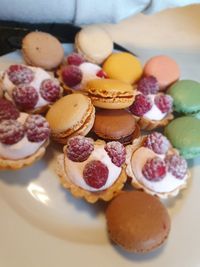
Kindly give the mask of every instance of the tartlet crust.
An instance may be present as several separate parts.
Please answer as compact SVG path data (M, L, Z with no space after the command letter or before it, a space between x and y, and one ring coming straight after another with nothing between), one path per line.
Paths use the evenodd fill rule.
M94 203L99 200L109 201L110 200L121 191L127 179L127 176L125 170L125 166L122 166L122 169L120 174L118 178L114 183L114 184L107 189L101 191L91 192L80 187L74 184L67 175L67 173L65 167L65 161L64 154L60 154L57 158L56 171L60 179L60 182L63 187L69 190L74 197L79 198L84 198L87 202L92 203ZM95 141L99 143L104 143L103 141L99 140Z
M140 117L133 115L135 118L138 124L142 130L149 130L147 131L152 130L158 128L164 127L172 120L173 120L174 117L172 113L169 113L166 117L161 120L158 121L154 120L150 120L143 117Z
M49 140L47 140L36 152L28 157L21 159L16 160L6 159L0 157L0 170L17 170L31 165L36 161L37 161L42 158L46 151L46 147L48 146L49 142Z
M134 140L132 144L127 146L126 149L127 156L126 157L126 172L129 178L131 178L131 184L134 188L138 189L142 189L144 191L149 194L154 195L160 198L161 199L166 199L170 197L174 197L177 196L180 191L181 190L185 188L186 188L187 182L191 175L188 169L187 174L187 178L183 184L174 190L170 192L160 192L162 193L156 192L146 187L141 183L137 180L137 178L134 173L132 169L131 162L132 156L135 151L142 146L143 142L144 142L145 136L139 138ZM175 153L179 155L179 151L178 150L174 148L170 148L171 153Z

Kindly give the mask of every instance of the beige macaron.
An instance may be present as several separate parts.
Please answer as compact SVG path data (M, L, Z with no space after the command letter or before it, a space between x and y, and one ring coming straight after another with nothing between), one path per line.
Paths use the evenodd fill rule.
M95 115L95 109L91 102L90 98L82 94L76 93L78 94L74 94L68 95L62 98L52 105L47 114L46 118L49 123L51 129L52 137L55 141L60 142L58 143L66 144L69 137L76 135L81 135L85 136L91 129L94 123Z
M24 58L27 64L43 68L47 70L51 70L57 67L62 61L64 57L64 50L59 40L52 35L48 33L36 31L37 32L32 32L28 33L23 39L22 42L22 50Z
M111 38L107 32L102 28L98 26L94 25L92 25L84 28L78 32L75 38L75 47L78 52L84 56L87 61L97 64L100 64L112 53L113 49L113 42Z
M135 91L132 85L129 84L118 80L110 79L93 79L95 80L90 80L86 85L85 90L87 91L88 95L91 99L94 106L107 109L121 109L129 107L133 102L135 97Z

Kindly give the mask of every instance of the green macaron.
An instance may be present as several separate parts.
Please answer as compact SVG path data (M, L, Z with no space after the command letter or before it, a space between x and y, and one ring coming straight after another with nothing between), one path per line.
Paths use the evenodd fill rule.
M184 116L175 119L168 124L165 128L164 132L168 139L169 139L173 146L179 150L181 155L187 159L196 158L194 157L200 156L200 120L194 117L190 116Z
M194 114L200 111L200 83L196 81L190 80L181 80L179 81L178 81L169 88L168 93L168 94L172 96L173 100L174 110L181 113L188 114Z

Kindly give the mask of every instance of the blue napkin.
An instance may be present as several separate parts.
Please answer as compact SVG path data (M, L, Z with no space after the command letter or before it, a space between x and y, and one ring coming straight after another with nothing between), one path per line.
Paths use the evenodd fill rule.
M200 3L200 0L125 0L62 0L52 1L50 0L0 0L0 20L10 20L24 22L31 22L35 23L46 22L60 22L64 23L66 22L78 24L107 23L115 23L132 15L135 15L141 12L151 14L160 11L164 9L187 5L191 4Z

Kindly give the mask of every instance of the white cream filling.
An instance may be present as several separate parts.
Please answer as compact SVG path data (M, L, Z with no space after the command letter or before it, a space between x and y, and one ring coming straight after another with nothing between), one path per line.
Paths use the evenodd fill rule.
M162 111L155 105L154 100L156 95L150 94L151 95L147 95L150 97L153 104L151 109L143 115L143 117L150 120L154 120L158 121L161 120L166 117L167 113L162 113Z
M0 157L7 159L14 160L22 159L27 157L35 153L42 145L45 141L45 140L41 142L30 142L25 135L20 141L15 144L11 145L8 145L0 143ZM28 116L28 114L24 113L20 113L20 117L17 120L23 124Z
M178 179L169 172L168 171L164 178L160 181L150 181L145 178L142 173L142 171L143 167L147 160L147 159L154 158L155 156L159 157L163 159L165 155L158 155L148 148L142 147L141 147L135 151L132 156L131 161L131 165L132 171L136 180L137 180L140 185L156 193L168 193L173 191L177 189L186 183L186 180L188 177L187 173L183 179Z
M93 151L87 160L83 162L76 162L72 161L67 157L65 157L65 168L68 178L76 185L86 190L94 192L97 191L101 191L106 189L110 187L118 178L121 172L121 167L117 167L117 166L113 164L110 158L104 148L104 145L95 145L95 147ZM109 171L108 178L105 184L101 188L97 189L94 188L88 185L83 178L83 171L85 167L86 164L92 160L99 160L106 165Z
M82 78L81 83L74 87L74 89L84 89L84 88L86 84L89 80L101 78L95 75L101 70L101 67L95 64L89 62L85 62L79 65L79 69L81 70L82 74Z
M34 67L26 66L34 72L34 78L32 82L29 85L34 87L36 90L38 94L39 98L34 108L39 108L49 104L50 102L47 101L43 98L42 97L40 93L40 86L43 81L47 79L52 79L51 75L49 73L42 69L38 67ZM10 100L12 100L12 90L14 89L15 85L11 82L7 73L6 71L2 82L2 86L3 90L7 93L9 101Z

